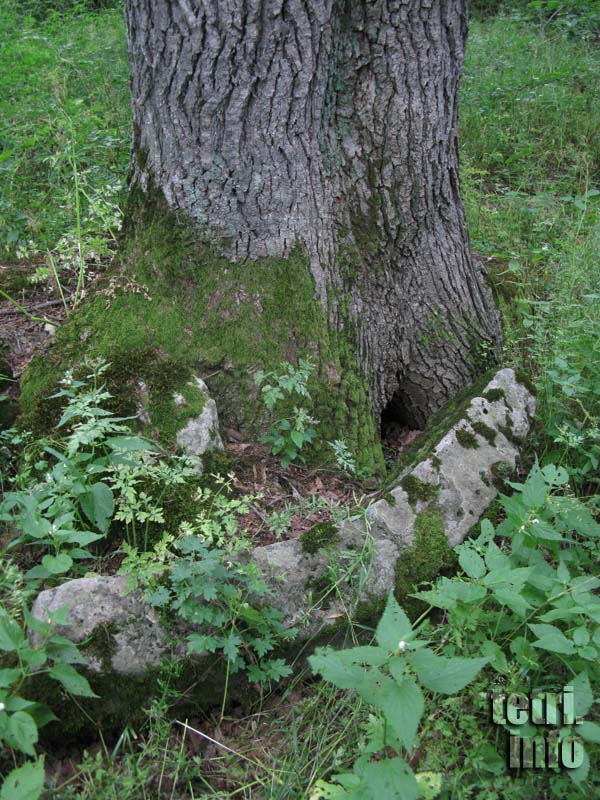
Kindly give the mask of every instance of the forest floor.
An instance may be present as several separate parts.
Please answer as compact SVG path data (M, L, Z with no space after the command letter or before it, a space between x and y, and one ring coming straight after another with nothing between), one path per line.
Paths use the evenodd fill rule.
M527 370L538 388L538 423L529 445L542 463L556 462L569 468L574 494L587 499L598 492L600 385L597 375L600 358L600 49L595 34L574 25L541 25L517 14L473 22L461 95L461 149L463 194L473 245L483 261L503 313L505 337L503 364ZM0 203L0 345L15 380L6 385L7 396L16 398L24 367L96 281L112 257L125 199L130 133L128 73L122 12L118 9L50 16L45 22L22 21L11 2L1 0L0 33L5 43L0 74L0 168L3 183ZM338 691L305 671L289 683L264 692L259 704L188 720L186 728L172 719L170 675L164 675L162 696L148 709L146 724L105 742L103 738L46 752L47 799L126 800L190 798L280 800L323 797L346 798L346 794L315 794L317 782L350 767L367 738L365 732L373 722L373 708L352 693ZM445 778L439 798L461 800L476 797L511 800L580 797L580 790L540 774L510 775L491 753L496 734L477 712L473 695L427 702L420 742L409 763L413 770ZM339 510L368 502L377 487L344 474L292 465L284 471L264 444L242 441L233 430L227 443L237 462L235 482L238 493L264 496L241 520L244 529L260 544L300 533ZM393 431L387 443L391 461L409 444L415 432ZM593 792L600 778L595 764L590 777Z

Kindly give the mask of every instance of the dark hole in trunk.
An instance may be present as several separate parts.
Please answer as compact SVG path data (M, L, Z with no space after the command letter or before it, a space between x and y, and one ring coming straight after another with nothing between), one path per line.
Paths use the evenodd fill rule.
M401 392L397 390L382 411L380 421L380 433L382 441L391 446L399 446L408 433L419 429L420 427L415 421L414 416L404 403Z

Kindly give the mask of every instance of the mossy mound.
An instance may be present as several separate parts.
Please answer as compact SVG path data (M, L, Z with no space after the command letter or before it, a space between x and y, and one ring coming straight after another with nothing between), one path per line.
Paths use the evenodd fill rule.
M412 620L416 619L426 607L423 602L410 596L422 582L431 582L440 575L452 574L456 571L457 557L446 536L442 514L438 507L432 505L427 509L417 513L414 526L414 538L410 547L404 550L396 565L396 578L395 597Z
M332 521L325 521L319 523L309 530L303 533L300 539L303 552L313 555L323 548L331 547L339 542L340 538L337 526Z
M410 504L414 508L419 500L425 502L435 499L439 494L439 486L434 484L425 482L421 480L413 474L408 474L400 481L400 485L407 495Z
M324 310L316 298L307 255L297 246L287 258L266 258L248 262L231 262L220 255L214 243L195 233L160 202L145 199L143 204L134 205L120 253L120 265L57 333L50 350L32 361L23 379L21 405L24 425L37 432L47 431L57 419L58 407L48 400L67 367L77 369L85 357L102 357L112 364L105 378L120 413L135 414L136 399L145 390L148 415L155 437L170 445L183 418L198 413L193 400L176 413L172 393L184 394L194 373L207 380L223 423L255 434L265 427L265 411L251 377L257 369L277 370L282 362L296 363L304 357L319 366L309 384L313 407L308 409L319 421L317 432L323 456L328 450L327 441L343 437L362 467L380 469L383 461L365 380L358 371L350 325L342 332L331 330Z

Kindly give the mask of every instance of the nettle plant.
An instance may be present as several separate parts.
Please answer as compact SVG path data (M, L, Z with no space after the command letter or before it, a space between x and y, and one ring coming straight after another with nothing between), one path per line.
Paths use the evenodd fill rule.
M420 634L390 593L386 608L375 632L376 645L355 647L347 650L318 649L309 660L312 669L339 688L354 690L364 700L375 707L377 714L371 716L362 753L353 766L353 772L334 775L335 784L319 781L312 796L337 800L353 800L388 799L415 800L419 795L419 783L407 761L414 746L418 728L425 709L424 689L445 694L454 694L470 683L490 660L488 656L476 658L448 657L436 654L429 646L430 642Z
M39 585L39 580L29 578L11 561L3 558L0 562L0 595L3 599L0 609L0 746L13 752L13 763L24 762L6 775L0 790L0 800L36 800L42 793L44 786L44 759L35 753L40 729L57 718L49 707L44 703L27 699L24 695L28 681L45 675L58 683L69 694L80 697L96 697L86 678L77 671L76 667L87 663L75 644L55 632L55 626L66 623L67 608L51 613L47 622L31 616L28 606ZM35 642L30 639L29 633L35 635Z
M295 404L291 413L275 418L277 409L286 401L288 406L291 398L298 397L307 400L312 399L306 385L315 368L314 364L307 360L301 359L297 368L290 364L282 364L280 373L257 371L254 376L255 384L261 388L263 402L270 413L272 418L268 434L261 438L262 442L271 445L271 454L280 456L282 467L287 468L294 460L305 461L300 451L316 437L314 426L319 422L312 418L306 409Z
M290 668L283 660L270 655L277 645L295 635L295 630L284 628L281 612L269 606L268 601L272 593L255 564L244 559L243 553L251 548L251 542L239 526L239 518L249 512L254 496L232 497L229 493L233 476L226 479L214 475L219 490L206 487L199 489L196 498L200 503L200 511L194 519L181 524L177 537L166 535L155 547L152 553L138 553L133 547L126 547L127 555L119 572L130 575L130 586L146 586L145 596L150 604L163 610L167 617L184 621L192 631L187 637L189 654L222 653L227 661L227 677L243 668L252 682L263 683L291 674Z
M197 460L164 453L129 429L128 418L118 417L103 406L111 396L100 382L109 364L89 362L89 374L81 381L68 372L56 397L66 400L55 438L33 444L27 436L4 431L0 444L25 446L20 463L7 452L15 475L2 483L5 491L0 507L0 520L15 534L0 556L0 741L15 753L34 758L39 727L56 718L47 706L22 698L22 689L33 674L46 673L73 696L96 697L86 680L75 667L87 663L72 642L54 633L55 626L66 623L65 608L45 622L33 618L28 607L43 584L51 584L83 571L79 564L96 558L88 546L107 538L113 522L124 524L125 541L115 543L125 551L124 570L133 572L132 584L146 588L152 603L189 624L188 652L222 652L227 660L227 674L245 668L251 681L266 682L290 673L283 660L269 656L279 642L295 633L283 627L281 614L268 606L269 590L254 565L245 563L242 554L251 544L239 528L239 517L247 513L255 497L231 497L231 480L213 476L217 489L199 488L190 505L190 519L175 533L164 530L154 549L147 553L149 525L165 526L162 498L176 487L197 477ZM0 790L0 800L37 800L44 788L43 757L23 764L7 776ZM36 564L24 573L10 555L29 550ZM28 631L36 636L35 647L28 636Z
M9 548L24 546L46 551L40 562L27 573L28 579L46 579L68 573L78 561L92 559L89 545L105 538L117 506L120 519L133 504L132 489L139 471L151 472L147 454L155 449L152 444L134 435L124 423L128 418L117 417L102 406L111 396L98 381L108 367L106 363L88 364L92 371L81 382L68 373L62 381L63 389L53 397L66 398L66 405L57 427L58 432L65 431L64 438L40 441L26 455L23 468L15 478L13 490L6 492L0 505L0 521L9 523L19 533L10 543ZM147 501L146 507L138 512L146 518L152 510ZM150 497L138 501L138 507Z
M312 668L341 689L353 689L376 709L366 732L366 744L351 773L334 776L335 784L317 784L315 796L334 800L384 797L410 800L418 796L422 774L415 777L402 755L411 756L423 710L423 690L454 695L473 680L486 664L492 677L485 684L479 679L477 689L494 688L494 677L509 692L526 692L533 696L547 691L560 693L568 686L574 693L575 713L581 717L594 708L594 688L600 680L600 608L598 567L600 535L595 497L585 502L569 494L567 470L553 465L541 466L536 462L524 483L510 482L514 494L499 496L506 518L495 530L490 520L482 520L480 536L456 547L463 576L438 579L431 589L413 594L428 605L420 621L434 608L444 611L444 624L435 626L427 620L412 625L392 597L376 630L377 647L360 647L338 653L322 650L310 660ZM582 766L559 774L553 765L552 787L557 797L567 796L570 781L582 788L589 774L590 760L584 749ZM600 725L588 720L577 725L561 725L554 746L575 735L585 742L600 744ZM491 772L506 771L505 759L497 751L496 728L490 729L488 760ZM520 726L505 725L508 733L528 740L545 732L529 722ZM438 795L443 785L440 773L437 789L428 788L430 798ZM487 708L489 697L481 699Z

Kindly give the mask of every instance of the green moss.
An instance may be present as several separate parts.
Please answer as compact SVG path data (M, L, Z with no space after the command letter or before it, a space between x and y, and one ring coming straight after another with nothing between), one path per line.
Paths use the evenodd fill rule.
M409 502L414 509L418 501L428 501L436 499L440 491L439 486L422 481L414 475L407 475L400 481L400 485L404 490L408 497Z
M445 535L442 513L436 505L416 514L414 526L414 540L410 547L403 551L396 565L396 581L395 594L398 601L413 620L424 610L424 603L409 596L420 583L433 581L438 575L455 571L457 561L456 556Z
M355 330L347 318L337 331L330 326L326 312L315 297L315 287L306 253L297 245L287 258L261 258L250 263L228 261L213 241L194 233L158 200L134 198L120 252L122 267L107 278L105 284L57 333L50 351L32 362L23 379L21 405L25 425L40 432L55 423L58 410L46 401L67 367L77 367L85 356L102 357L111 363L106 384L125 414L134 413L142 382L146 386L148 410L155 437L172 446L175 431L184 417L197 414L199 399L191 398L189 385L193 374L207 379L223 424L257 435L265 430L267 414L252 379L256 369L278 370L282 362L297 363L301 357L320 365L309 386L313 400L307 409L317 420L318 445L311 450L316 457L329 457L328 441L343 437L357 457L358 466L381 472L384 465L366 380L357 368ZM187 398L187 404L176 408L172 396L175 391Z
M537 396L537 390L535 385L530 377L524 370L520 369L515 369L515 375L518 383L526 388L534 397Z
M387 597L373 597L359 602L356 608L353 616L353 620L356 625L361 626L375 627L385 610Z
M501 400L505 400L505 393L503 389L499 388L493 388L480 395L489 402L496 402Z
M381 497L380 499L382 499L386 501L390 507L394 507L396 504L396 499L392 492L385 492Z
M470 431L463 427L456 430L456 438L458 442L463 448L468 449L478 449L479 445L477 441L476 436Z
M505 425L499 424L498 427L499 432L503 434L508 441L520 447L523 442L523 437L516 435L510 425Z
M86 656L96 661L100 664L103 671L110 671L113 657L116 652L117 648L114 636L118 631L117 626L113 623L101 624L96 627L90 636L81 646Z
M431 458L431 462L434 469L439 472L442 462L440 458L435 455Z
M303 552L313 555L317 553L320 549L331 547L339 542L340 539L337 527L332 521L325 521L319 523L309 530L303 533L300 538Z
M492 482L493 486L500 491L504 489L506 481L511 479L515 470L508 462L498 461L491 465Z
M476 422L471 422L471 426L475 432L485 438L491 446L495 446L496 436L496 431L492 428L481 421L474 421Z

